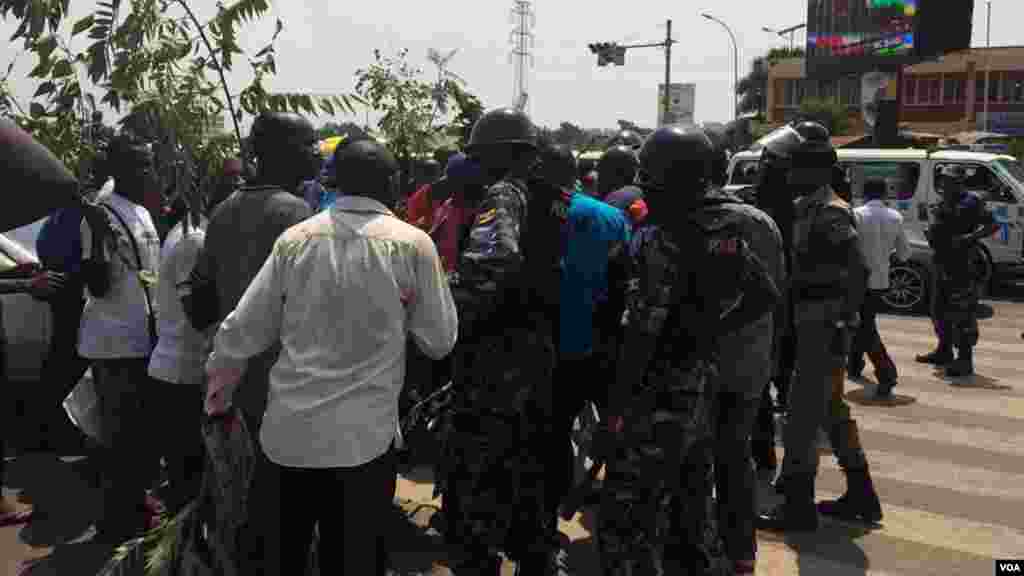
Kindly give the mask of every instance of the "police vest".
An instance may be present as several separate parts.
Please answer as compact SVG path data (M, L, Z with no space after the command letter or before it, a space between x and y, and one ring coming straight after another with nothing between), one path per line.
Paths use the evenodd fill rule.
M630 283L627 299L627 312L631 322L639 321L644 331L659 338L655 355L656 371L665 369L686 371L699 364L714 364L714 354L717 349L716 323L740 304L742 296L740 291L748 249L742 235L742 214L735 210L736 201L715 199L706 203L703 209L682 221L670 231L654 224L638 230L630 246L635 264L635 274Z

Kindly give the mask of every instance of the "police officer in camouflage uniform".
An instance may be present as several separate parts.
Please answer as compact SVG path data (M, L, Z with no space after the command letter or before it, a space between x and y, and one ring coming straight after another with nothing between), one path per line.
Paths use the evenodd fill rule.
M719 205L708 197L713 146L705 134L695 129L668 127L651 134L640 152L640 185L645 189L651 209L649 224L636 232L632 249L633 260L626 289L625 331L616 380L609 391L608 417L605 441L613 453L607 466L597 538L605 575L732 574L732 565L724 556L711 513L712 376L716 368L717 337L752 322L774 307L779 293L764 268L750 250L734 222L708 207Z
M882 511L859 439L858 428L843 397L846 363L852 330L856 327L868 272L859 246L852 209L831 189L832 171L838 160L826 128L815 122L804 122L789 126L763 139L762 169L786 173L785 188L760 192L795 197L793 231L792 284L797 342L798 376L789 398L789 416L784 433L785 453L781 482L785 503L761 516L761 527L774 530L814 531L818 526L818 513L872 523L882 519ZM818 429L826 429L834 452L847 478L847 492L837 500L821 502L816 508L814 501L814 483L818 465Z
M454 354L455 403L444 442L444 492L453 540L465 545L467 555L454 572L476 576L495 576L500 573L501 551L517 562L517 569L523 574L543 576L552 572L554 520L545 501L543 458L551 415L551 384L555 361L553 317L557 319L559 224L549 222L551 211L532 205L527 182L537 158L537 131L528 117L515 109L503 108L488 112L474 125L466 153L480 164L489 181L463 245L458 274L451 279L462 325L460 340Z
M981 197L964 189L961 172L955 167L950 169L938 179L944 200L932 208L932 223L927 232L929 243L935 252L933 276L932 317L939 343L936 351L916 357L919 362L946 366L946 375L953 377L963 377L973 375L973 349L979 338L977 311L978 303L978 289L971 251L978 241L992 234L998 227ZM959 352L954 360L953 348Z

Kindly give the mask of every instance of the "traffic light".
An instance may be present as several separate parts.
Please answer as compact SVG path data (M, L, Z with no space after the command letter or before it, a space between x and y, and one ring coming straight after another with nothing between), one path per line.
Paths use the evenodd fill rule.
M610 64L619 65L624 65L624 61L626 48L613 43L593 43L588 45L590 51L598 56L598 66L605 66Z

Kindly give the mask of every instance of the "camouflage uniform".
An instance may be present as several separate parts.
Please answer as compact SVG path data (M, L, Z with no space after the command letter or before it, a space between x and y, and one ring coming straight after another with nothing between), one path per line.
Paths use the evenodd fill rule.
M473 561L485 565L468 567L468 573L482 574L496 570L495 558L500 550L517 560L545 553L555 529L545 510L543 460L537 456L543 444L550 411L550 387L555 361L552 333L542 307L531 305L531 292L523 283L526 264L520 241L521 227L526 218L526 187L518 182L502 181L488 189L470 231L459 274L451 277L463 329L455 354L455 402L443 425L444 488L452 539L468 547Z
M688 330L693 327L725 326L720 320L736 309L751 280L763 285L766 274L736 231L709 233L694 222L685 226L684 234L671 234L654 225L640 230L633 238L633 267L627 292L626 341L622 351L618 381L609 398L609 406L622 406L624 425L607 468L598 532L598 541L605 575L715 574L730 574L713 518L711 502L711 468L712 416L715 334Z
M930 243L935 251L935 258L932 306L932 316L936 331L941 341L950 348L970 349L977 344L979 333L977 316L978 294L976 276L968 245L957 248L953 246L953 238L971 234L980 226L990 226L993 221L992 213L987 210L984 200L974 193L964 193L955 208L947 208L942 202L933 207L933 223L929 228Z

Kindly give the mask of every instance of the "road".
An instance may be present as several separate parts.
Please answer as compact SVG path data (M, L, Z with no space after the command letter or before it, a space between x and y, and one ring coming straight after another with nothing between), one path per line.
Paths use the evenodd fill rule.
M1024 303L993 303L994 317L982 322L982 339L976 351L977 377L963 381L948 381L931 368L913 363L913 356L934 346L928 319L882 316L880 330L902 373L893 401L882 403L871 400L874 381L848 384L848 392L886 514L881 528L868 532L859 527L826 521L818 534L784 538L760 532L758 575L898 576L943 575L991 575L995 558L1024 558L1024 339ZM0 575L14 576L22 560L39 558L24 574L94 575L106 552L84 541L96 498L80 475L81 465L32 454L15 462L9 484L50 514L30 526L0 529ZM445 549L428 521L440 502L432 500L430 474L423 470L400 479L394 519L394 533L396 574L447 574ZM588 510L560 528L569 541L570 562L576 574L598 575L591 531L596 511ZM819 498L840 495L845 483L833 459L824 452L817 490ZM778 499L763 485L761 505L767 507ZM504 573L513 574L510 563Z

